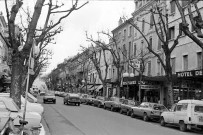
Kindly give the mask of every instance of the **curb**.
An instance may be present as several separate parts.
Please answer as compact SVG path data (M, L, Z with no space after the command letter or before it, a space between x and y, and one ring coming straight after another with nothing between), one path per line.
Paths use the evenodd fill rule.
M51 135L48 124L47 123L43 115L42 117L42 124L44 128L45 132L45 135Z

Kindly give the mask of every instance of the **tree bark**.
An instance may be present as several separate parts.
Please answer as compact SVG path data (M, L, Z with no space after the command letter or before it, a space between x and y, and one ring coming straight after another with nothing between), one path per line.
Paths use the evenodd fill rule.
M10 94L11 92L11 97L17 105L20 109L21 107L21 91L23 87L22 86L22 77L23 71L22 73L23 69L23 62L22 57L18 51L17 53L13 54L12 59L12 76L11 85L11 89Z

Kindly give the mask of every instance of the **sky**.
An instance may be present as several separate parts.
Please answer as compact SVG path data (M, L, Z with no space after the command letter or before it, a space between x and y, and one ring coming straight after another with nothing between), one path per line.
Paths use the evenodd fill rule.
M65 58L68 58L75 55L79 52L81 52L81 47L79 46L83 46L87 47L90 43L86 41L86 36L85 31L86 33L86 30L89 35L93 35L93 37L97 37L97 32L106 31L111 31L117 27L119 18L123 16L127 16L127 18L130 18L135 6L134 4L134 0L89 0L89 3L80 9L71 13L71 15L62 22L61 25L63 27L63 31L55 37L55 40L56 44L49 45L49 48L52 49L53 53L52 59L49 61L50 63L45 73L51 73L49 72L58 66L56 65L63 62ZM29 0L24 0L25 3L30 4L30 8L31 8L34 2ZM79 4L85 3L87 1L85 0L80 0ZM63 0L66 1L71 1L69 0ZM0 5L2 5L1 1Z

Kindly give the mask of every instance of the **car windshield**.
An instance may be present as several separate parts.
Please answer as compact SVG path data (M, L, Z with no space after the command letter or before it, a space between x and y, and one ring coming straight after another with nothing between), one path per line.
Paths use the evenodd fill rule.
M203 106L197 105L196 105L194 109L194 111L199 113L203 113Z
M128 100L128 105L130 105L135 106L135 102L131 100Z
M163 105L155 104L153 107L154 110L166 110L168 109L164 106Z

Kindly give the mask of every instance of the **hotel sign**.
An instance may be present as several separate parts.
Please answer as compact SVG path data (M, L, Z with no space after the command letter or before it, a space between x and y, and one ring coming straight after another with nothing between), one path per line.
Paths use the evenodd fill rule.
M203 76L203 70L191 70L191 71L177 72L176 71L176 76L179 78L192 77L194 77Z

